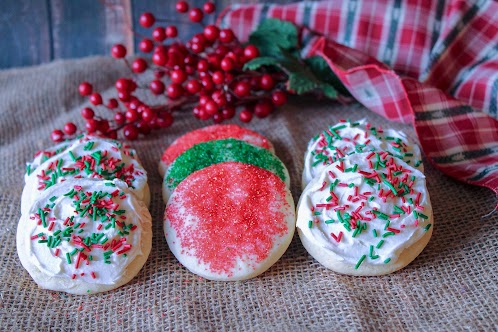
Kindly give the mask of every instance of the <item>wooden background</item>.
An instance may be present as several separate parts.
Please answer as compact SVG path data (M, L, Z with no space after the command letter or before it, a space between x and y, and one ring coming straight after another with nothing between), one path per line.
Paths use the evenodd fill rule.
M180 15L175 12L175 0L16 0L1 0L2 7L0 11L0 69L4 68L35 65L57 59L75 58L101 54L108 54L112 45L116 43L122 43L131 51L141 39L140 34L145 34L146 30L138 25L138 19L141 13L149 11L160 17L174 19L179 31L179 37L184 40L200 30L200 26L189 23L187 15ZM217 13L231 3L247 3L268 2L261 0L214 0L217 8ZM201 7L206 0L188 0L189 5ZM205 17L205 23L214 21L216 14ZM290 3L298 0L273 0L274 3Z

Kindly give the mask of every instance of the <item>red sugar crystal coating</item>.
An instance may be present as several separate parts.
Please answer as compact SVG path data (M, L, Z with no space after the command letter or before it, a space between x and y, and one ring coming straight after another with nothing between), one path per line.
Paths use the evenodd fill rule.
M199 262L209 265L211 272L232 276L238 259L250 264L254 269L256 264L267 258L276 240L289 232L285 216L292 208L285 198L286 190L285 183L273 173L261 168L251 165L234 162L228 162L211 166L192 174L176 187L175 194L166 209L166 215L172 228L174 229L182 247L182 254L193 252ZM187 214L194 218L187 218Z
M161 159L163 162L169 165L182 153L196 144L209 141L229 138L233 138L245 141L252 144L262 147L266 149L270 149L270 145L267 139L263 136L255 132L236 125L214 125L192 131L182 136L173 142L164 152Z

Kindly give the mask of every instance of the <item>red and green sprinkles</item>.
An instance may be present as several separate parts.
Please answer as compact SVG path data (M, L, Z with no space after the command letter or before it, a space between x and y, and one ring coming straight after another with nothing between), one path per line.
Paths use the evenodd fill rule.
M339 233L329 232L332 243L340 243L344 232L354 238L361 238L363 234L369 233L377 242L368 245L367 252L361 255L353 268L358 269L366 261L379 259L380 255L376 253L390 238L402 233L407 226L416 227L430 218L424 213L425 207L420 205L421 201L421 193L414 190L413 186L418 180L411 170L404 168L395 161L395 157L387 153L377 152L371 152L366 156L366 160L376 160L369 163L367 167L362 167L354 163L349 167L344 166L345 160L337 162L334 172L329 171L329 178L321 184L319 191L324 191L326 187L329 192L323 202L318 203L311 207L311 215L315 218L320 218L325 210L333 210L337 220L344 228ZM337 172L350 172L360 174L367 185L372 187L372 190L362 190L353 183L345 183L336 178ZM392 221L412 214L413 223L409 225L392 223ZM400 204L394 205L391 211L382 211L382 206L388 201L401 200ZM374 220L382 220L385 226L370 228L369 223ZM335 220L328 215L323 221L325 225L335 224ZM401 141L393 139L395 148L402 148ZM383 257L382 263L387 264L391 262L391 257ZM431 227L432 223L428 223L422 227L426 233ZM371 202L376 202L381 208L369 208ZM309 229L320 220L309 220ZM332 135L337 129L331 128L329 138L336 135ZM343 205L339 200L338 196L345 200Z
M45 229L29 238L40 245L45 245L52 250L53 256L61 258L66 264L71 265L77 270L96 261L100 260L107 264L112 264L111 257L126 257L126 253L133 248L127 241L127 236L138 227L127 221L126 210L120 207L119 200L126 198L126 194L118 189L112 192L106 192L101 190L93 191L86 191L80 186L76 185L64 194L60 198L65 199L69 198L74 208L73 214L66 216L63 220L51 217L52 208L48 204L44 208L40 208L29 218ZM117 235L110 240L103 231L111 228L115 229ZM65 253L61 246L63 242L69 243L74 249ZM88 227L94 228L97 223L97 232L83 234ZM56 204L59 197L53 196L48 200ZM96 279L97 275L95 271L90 271L91 278ZM82 218L81 222L75 222L75 217ZM73 274L71 278L76 278L79 274ZM85 276L84 271L78 276ZM110 187L114 186L111 182Z
M66 177L81 178L92 178L108 180L117 179L124 181L130 188L134 189L133 184L137 175L143 175L141 171L136 169L133 163L128 165L119 158L112 157L112 153L108 150L99 150L81 155L77 155L71 150L67 152L72 162L67 163L62 157L51 162L47 165L36 175L38 179L38 190L43 191L60 182ZM82 150L90 152L94 146L94 141L88 141ZM28 164L28 175L33 173Z

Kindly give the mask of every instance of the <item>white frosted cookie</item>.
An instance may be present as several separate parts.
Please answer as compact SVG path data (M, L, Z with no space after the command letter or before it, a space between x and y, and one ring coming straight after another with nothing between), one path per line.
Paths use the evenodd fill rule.
M124 181L130 188L133 193L148 206L150 201L150 191L147 182L147 173L136 158L133 150L127 149L121 149L122 145L115 141L89 136L85 136L76 140L61 150L62 146L46 160L35 158L34 162L28 166L28 171L25 176L26 183L22 194L21 205L21 210L23 214L29 209L33 201L44 191L56 184L71 179L88 178L98 180L109 180L118 179ZM38 156L48 154L42 153Z
M272 144L267 138L260 134L251 130L232 124L227 124L225 125L214 125L205 127L191 131L176 139L164 152L161 158L158 169L161 176L163 176L168 168L178 156L195 145L204 142L231 138L241 140L266 149L273 153L275 152Z
M228 281L249 279L262 273L272 266L283 254L291 242L295 227L295 213L292 195L281 179L270 171L251 165L234 162L226 162L207 167L193 173L178 185L169 200L165 211L164 228L166 239L170 249L177 259L190 271L210 280Z
M336 161L355 153L368 152L376 151L391 155L406 162L423 172L423 167L420 149L417 144L411 142L403 132L371 126L365 119L357 122L343 121L335 125L330 126L312 139L308 144L304 159L304 167L302 177L302 189L316 176L320 174L327 166Z
M185 151L175 159L166 172L163 183L163 199L166 204L169 197L176 186L193 172L214 164L225 162L239 162L254 165L268 170L279 176L281 180L285 182L286 186L290 188L290 177L287 169L282 161L267 149L259 147L241 140L230 138L228 139L216 140L199 143Z
M87 179L73 180L63 182L44 191L35 199L26 214L22 215L17 228L17 251L22 264L39 286L43 288L75 294L88 294L111 290L127 283L135 276L145 263L150 252L152 236L151 225L151 216L144 203L135 197L124 182L118 180L110 181L95 181Z
M433 216L431 205L425 182L425 176L418 170L397 158L389 156L383 158L377 153L370 152L353 154L343 160L331 164L309 183L302 194L297 209L297 226L299 235L304 246L313 257L324 266L339 273L366 276L387 274L402 268L415 259L428 242L432 234ZM376 162L378 155L381 162Z

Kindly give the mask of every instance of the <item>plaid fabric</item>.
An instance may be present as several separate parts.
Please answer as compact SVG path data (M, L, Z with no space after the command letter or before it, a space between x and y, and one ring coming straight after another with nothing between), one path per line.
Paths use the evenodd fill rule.
M342 1L306 2L284 5L235 5L227 9L220 18L219 23L223 26L230 26L241 40L245 41L253 29L266 17L274 17L291 21L311 32L302 34L306 56L321 55L355 98L366 107L390 120L413 124L425 153L437 168L452 177L471 184L488 187L498 194L498 70L498 2L488 1L442 1L394 0L385 2L349 0Z

